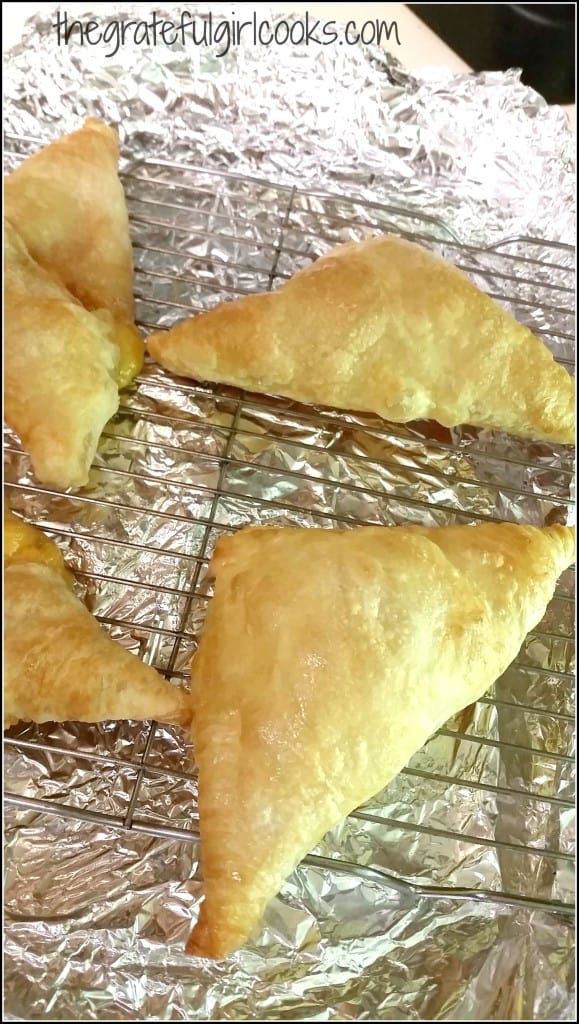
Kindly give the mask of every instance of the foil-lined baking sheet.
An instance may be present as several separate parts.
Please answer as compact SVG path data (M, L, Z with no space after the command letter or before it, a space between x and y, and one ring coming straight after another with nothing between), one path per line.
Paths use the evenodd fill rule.
M194 754L180 732L150 724L20 726L7 734L5 789L29 803L6 808L5 1008L12 1019L305 1019L571 1019L573 1015L573 917L555 909L573 902L574 806L574 572L566 571L544 620L528 637L517 660L484 699L442 728L385 791L327 835L270 905L262 934L232 958L217 965L188 958L182 950L203 893L197 834ZM7 62L6 167L15 166L43 140L61 134L91 113L119 126L135 256L139 320L149 329L241 294L271 288L336 243L392 230L415 238L455 263L540 335L571 371L574 358L574 147L562 111L551 110L512 73L453 77L441 72L410 75L387 54L360 49L234 49L225 59L191 48L124 49L115 59L94 48L57 47L49 16L37 19ZM38 488L16 437L6 433L6 499L11 508L53 535L76 571L78 591L116 639L184 686L212 590L208 562L218 535L250 523L272 522L336 528L361 523L470 523L493 518L537 524L573 521L573 452L468 429L449 431L430 423L403 426L174 378L151 363L104 432L88 487L75 496ZM490 893L484 900L422 894L433 887ZM127 16L118 5L107 16Z

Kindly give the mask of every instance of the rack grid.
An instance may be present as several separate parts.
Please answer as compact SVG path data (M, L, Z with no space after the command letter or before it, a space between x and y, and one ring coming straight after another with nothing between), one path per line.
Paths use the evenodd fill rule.
M554 469L552 447L502 438L499 451L490 435L470 430L449 431L430 423L401 425L174 378L149 362L104 432L89 486L75 496L36 485L18 440L7 431L5 444L7 500L16 512L33 509L37 522L68 552L91 609L112 634L172 680L185 681L212 588L208 565L217 536L252 522L293 522L330 527L360 523L516 521L565 522L573 507L574 453L561 447ZM529 634L517 659L489 694L440 730L383 795L351 816L347 828L306 860L379 880L410 896L442 895L574 912L569 870L574 858L570 824L574 806L574 567L563 575L544 621ZM397 202L394 184L390 202L313 191L231 172L148 158L128 165L123 175L134 241L138 322L145 331L167 327L184 316L242 294L272 289L336 243L391 231L439 251L540 336L571 373L574 365L573 247L534 238L509 238L491 246L466 244L435 215ZM8 769L5 802L21 810L69 817L166 838L198 842L195 811L172 820L167 794L178 786L195 799L195 777L186 748L170 754L166 726L128 726L121 745L112 733L87 727L80 744L76 733L26 725L11 729L4 738ZM10 754L94 767L106 780L89 803L70 786L64 802L36 782L11 787ZM425 870L407 854L405 875L389 869L392 843L423 833L446 851ZM448 847L472 858L471 884L438 884ZM39 139L8 136L6 157L9 169L40 145ZM366 829L375 847L365 863L348 857L349 838ZM460 798L469 809L464 830L451 826L441 807ZM492 856L498 869L490 882L475 867L480 853ZM513 822L532 819L537 830L513 842ZM519 878L534 877L534 891L520 890Z

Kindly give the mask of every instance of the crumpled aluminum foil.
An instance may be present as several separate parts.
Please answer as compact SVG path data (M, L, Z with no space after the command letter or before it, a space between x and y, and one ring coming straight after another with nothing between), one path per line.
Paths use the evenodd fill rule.
M55 814L8 806L5 822L5 1008L8 1020L396 1019L573 1019L573 919L543 909L443 896L418 897L381 881L373 869L421 886L463 887L568 902L573 898L573 743L573 572L564 573L551 607L491 696L448 723L381 795L333 831L291 878L268 910L263 934L236 955L217 965L185 958L183 946L202 894L195 815L196 785L191 751L180 733L146 724L23 726L7 734L6 790L54 806ZM427 235L439 251L465 266L481 286L513 299L512 312L542 333L560 358L574 359L573 322L563 288L572 285L572 253L536 241L574 242L574 142L563 115L521 84L517 73L453 76L441 71L409 75L390 55L363 49L236 49L223 59L197 49L124 50L111 59L100 48L57 47L48 15L35 20L6 62L6 131L48 139L72 128L89 113L120 126L135 249L139 318L168 325L185 315L179 303L206 306L231 297L231 290L263 290L338 241L392 229ZM56 537L77 573L79 592L118 640L184 684L212 588L206 565L219 530L272 520L330 527L356 520L375 523L472 521L489 516L538 524L571 520L574 466L570 453L500 437L417 425L390 430L377 420L300 408L290 403L175 380L150 365L105 432L89 485L78 497L38 490L16 438L7 433L6 477L9 506ZM37 146L8 139L8 169ZM507 285L513 267L524 267L527 284ZM516 710L521 702L556 714ZM130 9L117 5L107 16L125 16Z

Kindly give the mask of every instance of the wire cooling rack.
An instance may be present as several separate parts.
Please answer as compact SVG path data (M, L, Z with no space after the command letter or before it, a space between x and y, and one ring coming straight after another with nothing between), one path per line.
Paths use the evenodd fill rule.
M537 523L567 521L572 504L574 461L569 452L470 431L448 431L433 424L396 425L174 378L151 363L121 399L120 411L105 430L89 486L76 496L37 486L16 437L7 432L5 444L7 503L55 537L76 569L90 608L117 639L172 679L185 681L212 588L207 569L217 536L252 522L288 522L331 527L361 523L465 523L498 519ZM357 812L307 860L382 881L406 893L482 899L573 913L574 707L574 571L563 574L545 620L527 637L518 658L490 693L438 732L379 799ZM242 294L272 289L335 243L392 231L430 247L470 274L474 281L540 335L571 372L574 364L573 248L532 238L508 238L492 246L465 244L434 214L419 207L388 203L342 195L328 195L230 172L160 160L144 160L127 167L123 176L135 245L138 321L145 330L168 326L186 315ZM7 803L23 811L63 816L177 840L196 842L195 779L187 748L164 726L120 723L114 727L20 726L5 735ZM40 145L38 139L8 137L6 154L9 170Z

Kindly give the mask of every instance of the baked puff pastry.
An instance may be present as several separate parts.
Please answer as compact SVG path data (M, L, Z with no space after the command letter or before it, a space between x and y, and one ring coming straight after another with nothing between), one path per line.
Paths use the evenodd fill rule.
M107 309L117 322L134 322L133 263L128 218L124 194L118 175L118 141L114 129L90 117L82 128L51 143L25 161L5 179L5 217L14 224L32 256L40 265L57 273L66 288L90 311Z
M18 520L10 518L4 521L4 729L20 721L73 721L96 722L119 719L153 719L187 725L191 718L189 697L111 639L72 591L72 579L56 546L39 531Z
M561 525L543 529L503 524L440 528L364 527L343 531L283 528L250 528L219 542L214 557L215 593L192 670L193 732L199 775L199 805L205 899L186 949L203 957L222 957L241 945L257 927L267 904L299 861L346 815L381 790L445 720L482 696L515 657L528 630L541 620L560 574L574 559L574 531Z
M274 293L245 297L181 323L165 333L154 333L147 341L149 352L161 365L180 375L238 386L251 391L280 394L303 403L313 403L373 413L396 423L431 418L448 427L464 424L507 431L521 437L571 444L574 440L574 393L572 377L555 361L543 343L480 290L464 274L420 246L395 237L385 236L339 247L300 272Z
M70 294L58 279L35 263L12 225L6 221L4 237L4 384L5 420L19 436L30 455L35 475L41 483L60 488L79 487L85 484L102 429L118 408L119 349L115 342L109 315L88 313Z

